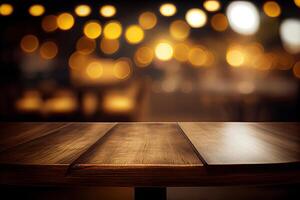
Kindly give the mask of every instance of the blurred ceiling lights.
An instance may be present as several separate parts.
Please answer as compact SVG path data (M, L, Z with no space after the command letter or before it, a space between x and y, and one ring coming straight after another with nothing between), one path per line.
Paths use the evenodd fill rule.
M231 28L236 32L245 35L251 35L257 32L259 27L260 21L259 14L257 9L253 3L245 1L232 1L227 8L226 12L229 22Z
M159 9L160 13L164 16L169 17L175 15L177 11L177 9L175 5L170 3L165 3L167 4L162 4Z
M188 24L193 28L198 28L202 27L206 24L207 18L206 13L202 10L197 8L193 8L193 9L188 10L186 14L185 18Z
M293 53L299 53L300 51L300 20L298 19L286 19L281 23L280 28L280 36L284 46L288 52Z

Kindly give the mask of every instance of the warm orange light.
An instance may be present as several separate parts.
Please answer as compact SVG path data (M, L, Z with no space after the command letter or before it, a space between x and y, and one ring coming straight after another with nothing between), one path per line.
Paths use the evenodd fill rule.
M175 5L170 3L166 3L166 4L161 5L159 9L160 13L164 16L169 17L174 15L177 11L177 9Z
M172 22L169 29L170 33L174 39L179 40L181 41L186 39L189 35L190 31L190 27L189 26L185 21L181 20L177 20L173 22Z
M185 18L187 22L190 26L194 28L198 28L202 27L206 24L207 20L207 16L205 12L202 10L197 8L193 8L189 10L188 10L185 16Z
M110 17L113 17L116 13L116 8L112 5L105 5L100 8L100 14L104 17L108 17L106 18Z
M203 4L204 7L207 11L212 12L218 11L221 7L221 5L219 1L217 0L206 0Z
M58 27L62 30L68 30L72 28L74 24L74 19L72 15L68 13L64 13L60 14L57 18L57 23Z
M174 58L179 61L182 62L184 62L188 60L189 47L185 44L183 43L179 43L181 44L176 44L174 47Z
M219 13L215 15L214 15L211 20L211 26L212 26L214 30L221 32L226 30L228 26L228 23L227 18L224 14L220 13Z
M0 7L0 15L5 16L11 15L13 13L13 9L14 10L12 5L11 4L3 3L5 4L1 4Z
M281 10L280 6L277 2L273 1L267 1L269 2L265 2L263 6L263 9L266 15L270 17L277 17L281 14Z
M206 48L204 48L200 46L196 47L195 47L190 50L188 54L188 59L190 63L196 67L204 66L206 64L208 57L207 58L207 53L205 49Z
M38 112L41 108L43 104L43 101L39 92L37 91L31 90L33 91L26 91L23 97L17 100L15 105L17 110L23 112Z
M76 16L85 17L89 15L90 15L91 11L91 10L90 6L86 5L82 4L84 5L80 5L76 6L75 11L75 13L78 15Z
M58 47L57 47L56 43L52 42L53 41L49 41L44 43L43 43L40 48L40 56L44 59L52 59L57 55L58 51Z
M82 37L77 41L76 46L77 51L83 54L88 55L86 54L91 54L95 49L96 48L96 44L95 40L88 38L84 36Z
M86 72L89 78L94 79L96 79L101 77L103 73L103 68L100 62L92 62L87 66L86 71Z
M136 51L134 58L135 64L140 67L145 67L149 65L152 61L154 56L154 53L152 49L148 47L145 46L140 48Z
M294 65L293 70L293 72L295 76L296 77L300 79L300 61L299 61Z
M44 31L49 32L55 31L57 28L57 17L54 15L47 15L49 16L45 16L42 21L42 27Z
M156 56L159 60L166 61L171 59L173 55L173 48L170 44L166 42L161 42L163 43L159 43L156 47L155 50L155 54Z
M21 46L21 49L25 52L29 53L33 52L37 49L39 45L39 41L37 37L33 35L27 35L22 38L20 46Z
M126 59L120 59L115 62L117 63L115 63L113 68L114 76L119 79L125 79L130 75L131 71L131 64L130 60Z
M69 65L72 70L80 70L82 67L87 65L88 61L89 61L87 56L79 52L75 52L70 56L69 61Z
M297 6L300 8L300 0L294 0L294 2L296 5Z
M29 10L30 15L35 16L40 16L44 14L45 10L44 6L40 4L36 4L31 6L30 5L28 12Z
M116 39L110 40L112 39L108 39L104 37L104 39L103 37L100 43L100 47L103 53L108 54L108 55L116 53L118 50L120 45L118 40Z
M133 110L134 108L134 102L132 97L128 95L124 94L110 93L106 95L103 100L103 108L106 112L111 113L127 113Z
M132 25L127 28L125 33L125 37L128 43L132 44L136 44L141 42L144 38L144 32L142 28L140 26L136 25Z
M142 13L139 17L139 23L142 28L146 30L148 30L154 28L157 22L157 19L155 14L151 12L146 12Z
M226 59L228 63L229 64L234 67L239 67L244 64L245 60L245 55L239 47L238 47L232 46L234 47L230 47L227 51L226 55Z
M121 22L115 21L111 21L109 22L104 26L104 30L103 33L105 38L110 39L117 39L121 36L122 32L122 27L120 23Z
M91 21L87 23L84 26L84 31L83 31L86 37L91 38L89 39L94 39L98 38L101 34L102 30L101 25L96 21Z

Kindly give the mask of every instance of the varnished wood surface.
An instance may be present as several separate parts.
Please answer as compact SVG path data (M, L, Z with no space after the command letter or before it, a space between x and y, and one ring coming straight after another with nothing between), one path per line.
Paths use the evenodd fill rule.
M3 123L1 124L0 125L0 151L10 148L17 145L21 143L23 143L48 134L63 127L71 123Z
M0 154L0 184L43 185L87 185L110 186L185 186L218 185L265 184L292 182L299 182L300 178L300 123L219 123L215 122L203 123L185 123L33 123L19 123L1 124L0 143L7 145Z
M300 160L300 128L299 124L287 124L265 123L191 123L185 122L187 123L179 123L179 124L189 139L193 144L208 166L217 165L256 165L273 164L298 163Z

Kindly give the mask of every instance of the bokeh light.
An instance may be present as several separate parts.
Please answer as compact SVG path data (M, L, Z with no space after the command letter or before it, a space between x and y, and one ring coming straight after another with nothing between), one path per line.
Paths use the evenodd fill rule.
M54 31L58 28L57 23L57 17L54 15L47 15L49 16L45 16L42 21L42 25L41 23L42 29L46 32L50 32Z
M186 62L188 59L188 55L190 48L189 50L189 46L183 43L179 43L174 46L174 58L179 61L182 62Z
M207 56L206 49L204 47L198 46L197 47L193 47L189 52L188 55L188 59L191 64L196 67L204 66L206 64L208 56L207 58Z
M31 6L30 5L28 12L31 14L29 15L36 16L40 16L44 14L45 10L44 6L40 4L36 4Z
M299 61L294 65L293 70L294 76L300 79L300 61Z
M82 68L82 66L86 66L86 65L88 62L88 57L85 55L77 51L75 52L70 56L69 61L69 65L72 70L78 70Z
M61 13L57 18L57 27L58 25L59 29L64 30L68 30L72 28L75 22L73 16L69 13Z
M224 14L220 13L218 13L214 15L211 19L211 25L214 30L221 32L226 30L228 26L228 23L227 18Z
M159 9L160 13L164 16L169 17L175 15L177 11L177 9L175 5L171 3L164 3L166 4L162 4Z
M83 4L81 5L79 5L75 7L75 11L76 15L81 17L85 17L89 15L90 15L91 11L91 10L90 6Z
M300 8L300 0L294 0L294 2L296 5L297 6Z
M227 8L226 12L229 22L230 27L236 32L240 34L247 35L251 35L257 32L260 24L260 20L258 11L254 4L250 2L244 1L232 1Z
M140 67L145 67L149 65L152 61L154 57L154 53L153 51L150 47L144 46L142 47L140 47L135 53L134 60L136 65Z
M284 46L287 51L291 53L299 53L300 51L300 20L295 18L296 19L286 19L281 23L280 28L280 36Z
M12 14L14 9L12 5L7 3L4 3L0 5L0 15L4 16L8 16Z
M52 59L56 56L58 52L58 48L55 42L50 41L46 41L48 42L43 43L40 48L40 56L44 59Z
M39 41L37 37L33 35L27 35L23 37L20 44L21 49L25 52L29 53L33 52L37 49L39 45Z
M119 79L124 79L128 78L131 72L131 61L129 59L125 58L121 58L117 60L113 67L114 76Z
M139 17L139 24L143 29L148 30L154 28L157 22L157 20L156 15L152 12L148 12L150 11L142 13Z
M122 94L121 94L110 93L106 95L103 100L103 108L106 112L114 114L121 113L127 113L133 110L134 108L134 103L133 98L130 98L129 96Z
M267 1L269 2L265 2L263 6L264 13L268 16L271 17L278 17L281 13L281 9L278 3L274 1Z
M103 33L105 38L110 39L116 39L120 37L122 33L122 24L121 26L120 22L116 21L110 21L112 22L108 22L104 27L104 29Z
M125 32L125 37L128 43L132 44L136 44L141 42L144 38L144 32L142 28L140 26L136 25L132 25L128 27Z
M91 22L87 22L84 26L84 30L83 31L86 37L91 38L89 39L94 39L98 38L101 34L102 32L102 28L99 22L97 21L89 21Z
M219 1L217 0L207 0L205 1L204 1L203 5L206 10L210 12L214 12L219 10L221 7L221 5Z
M177 20L173 22L172 22L169 29L171 35L174 39L179 40L181 41L186 39L189 35L190 31L190 27L189 26L185 21L181 20Z
M193 8L193 9L188 10L186 14L185 18L188 24L193 28L198 28L202 27L206 24L207 18L206 13L202 10L197 8Z
M97 79L101 77L103 73L103 68L100 62L94 61L96 62L92 62L87 66L86 70L86 74L87 74L89 78L93 79Z
M106 18L113 17L116 13L116 8L112 5L105 5L100 8L100 14L104 17L108 17Z
M170 60L171 59L173 55L173 51L174 51L172 46L169 43L165 42L161 42L163 43L159 43L155 48L155 54L158 59L164 61Z
M104 37L104 38L101 39L100 45L101 51L105 54L109 54L107 55L113 54L117 52L120 46L119 40L117 39L108 39Z
M91 39L87 37L84 36L82 37L77 41L76 46L76 50L81 53L87 55L87 54L91 54L93 51L94 53L94 51L96 47L96 43L94 39Z
M244 53L243 53L241 48L238 46L232 46L228 48L226 55L226 59L228 64L234 67L239 67L243 65L245 61L245 57Z

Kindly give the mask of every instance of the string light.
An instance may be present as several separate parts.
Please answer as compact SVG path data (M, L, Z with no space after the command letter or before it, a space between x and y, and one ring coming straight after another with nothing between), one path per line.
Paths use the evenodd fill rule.
M3 3L5 4L1 4L0 7L0 15L4 16L8 16L12 14L14 9L12 5L11 4Z
M58 52L58 48L56 44L57 43L51 42L53 41L49 41L44 43L43 43L40 48L40 56L44 59L48 59L46 60L52 59L56 56Z
M164 16L169 17L175 15L175 14L177 11L177 9L175 5L170 3L166 3L166 4L161 5L159 9L160 13Z
M171 59L173 55L173 50L172 46L169 43L165 42L161 42L163 43L159 43L156 47L155 50L155 54L158 59L163 61L167 61Z
M89 15L90 15L91 11L91 10L90 6L86 5L82 4L84 5L80 5L76 6L75 11L75 13L78 15L76 16L85 17Z
M219 10L221 7L221 5L219 1L217 0L206 0L208 1L204 1L203 5L206 10L210 12L214 12Z
M102 30L101 25L100 26L99 22L95 21L89 21L91 22L87 22L84 26L84 30L83 31L86 37L91 38L89 39L94 39L98 38L101 34Z
M71 14L67 13L61 13L57 18L57 24L58 28L60 28L62 30L68 30L72 28L75 22L73 16Z
M104 37L108 39L117 39L121 36L122 32L122 27L120 23L121 22L115 21L111 21L107 23L104 27Z
M31 6L30 5L28 12L29 10L30 15L34 16L37 17L35 16L40 16L44 14L45 10L44 6L40 4L36 4Z
M132 25L127 28L125 33L125 37L128 43L132 44L136 44L141 42L144 38L144 32L142 28L140 26L136 25Z
M198 28L202 27L206 24L207 18L207 17L204 11L200 9L196 8L194 8L187 11L185 18L189 25L193 28Z
M116 14L116 8L112 5L105 5L100 8L100 13L102 16L107 18L112 17Z
M25 52L29 53L33 52L37 49L39 45L39 41L37 37L33 35L27 35L23 37L20 44L21 49Z

